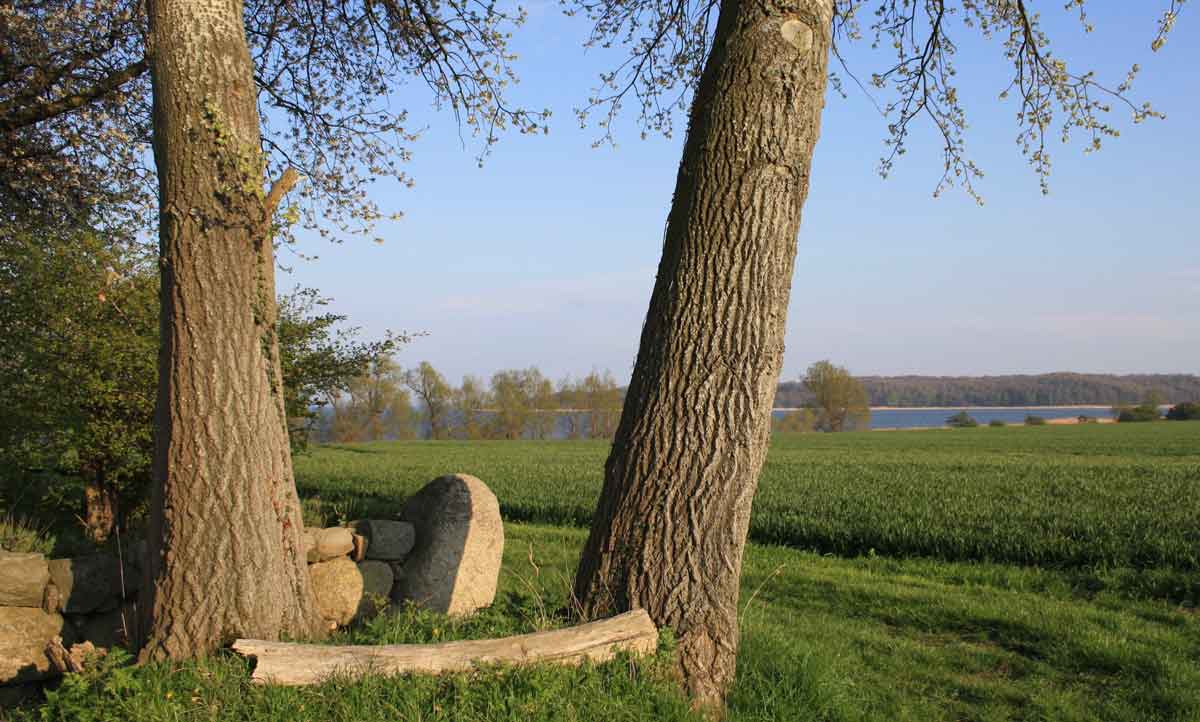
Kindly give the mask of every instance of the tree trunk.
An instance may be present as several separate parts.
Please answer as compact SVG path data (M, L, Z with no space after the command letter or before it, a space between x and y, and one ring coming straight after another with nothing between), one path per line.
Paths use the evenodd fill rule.
M185 658L203 654L239 637L308 637L322 629L300 544L301 516L291 468L276 330L273 249L268 234L270 210L278 194L263 194L264 174L251 61L245 42L241 0L151 0L149 44L154 95L154 150L160 188L161 337L150 536L148 639L141 659Z
M95 542L101 544L106 541L112 532L117 520L117 511L118 493L116 487L108 481L102 469L90 470L85 470L84 501L84 523L87 535Z
M823 109L833 0L751 3L728 0L722 4L712 48L697 89L658 272L623 413L606 468L604 488L576 577L575 591L585 614L595 617L644 607L658 626L672 626L678 639L679 671L699 706L718 706L734 675L738 633L737 602L742 557L757 478L766 454L773 401L782 359L786 315L802 205L808 190L811 159Z

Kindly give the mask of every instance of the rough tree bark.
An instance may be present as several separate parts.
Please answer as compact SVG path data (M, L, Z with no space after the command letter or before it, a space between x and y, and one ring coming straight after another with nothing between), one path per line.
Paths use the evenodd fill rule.
M733 677L739 636L737 614L738 584L752 501L767 448L771 410L782 360L785 323L799 226L823 104L831 30L832 0L753 2L723 1L712 46L694 99L659 269L617 435L606 465L605 484L574 586L585 615L604 616L638 607L646 609L657 625L674 627L679 646L679 672L698 706L718 706Z
M281 192L296 179L289 173L269 195L263 193L264 174L251 61L244 36L241 0L151 0L149 46L154 96L154 150L160 193L161 335L150 539L148 637L142 660L194 657L240 637L309 637L322 629L300 544L301 517L291 466L275 326L274 263L268 220Z

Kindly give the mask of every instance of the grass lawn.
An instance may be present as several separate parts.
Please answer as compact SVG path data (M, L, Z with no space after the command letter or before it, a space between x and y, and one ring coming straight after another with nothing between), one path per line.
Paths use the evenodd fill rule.
M785 548L750 546L743 580L742 643L737 684L729 700L730 720L1037 720L1188 721L1200 720L1200 623L1195 610L1157 601L1131 599L1119 591L1079 588L1073 578L1051 571L999 565L874 558L843 559ZM307 690L251 687L245 662L225 655L203 662L84 676L67 685L43 709L22 711L13 719L142 720L515 720L693 719L665 676L663 659L637 664L621 661L589 669L488 670L443 678L336 680ZM583 530L509 523L499 601L493 610L463 622L421 612L385 618L342 634L340 642L401 643L498 636L557 626L577 552L586 536Z

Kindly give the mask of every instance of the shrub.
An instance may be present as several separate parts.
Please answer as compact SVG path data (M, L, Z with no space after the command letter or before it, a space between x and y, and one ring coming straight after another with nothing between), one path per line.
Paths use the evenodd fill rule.
M1200 420L1200 402L1182 402L1170 408L1165 417L1170 420Z
M1144 403L1137 406L1127 407L1119 407L1114 409L1115 414L1118 422L1124 423L1133 422L1147 422L1160 420L1161 416L1158 406L1152 403Z
M1005 421L998 419L991 419L988 424L991 427L1006 427L1007 423Z
M1024 424L1030 426L1035 426L1046 425L1046 419L1043 417L1030 414L1025 417Z
M972 428L978 426L978 422L965 411L962 411L946 419L946 425L955 428Z

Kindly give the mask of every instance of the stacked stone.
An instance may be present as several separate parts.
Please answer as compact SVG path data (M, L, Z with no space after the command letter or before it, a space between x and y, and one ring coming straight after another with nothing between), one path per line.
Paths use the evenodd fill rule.
M441 613L464 616L493 603L503 548L503 529L496 497L478 478L458 473L438 478L426 485L403 506L396 520L369 519L352 522L346 526L302 531L311 576L320 612L332 628L372 616L393 604L412 602Z
M459 473L434 479L404 504L395 520L360 520L341 527L302 530L302 542L320 612L332 628L372 616L392 604L413 603L441 613L465 616L494 601L505 538L496 497L482 481ZM141 582L145 543L131 548L124 563L108 553L49 561L41 554L0 552L0 693L59 674L46 655L47 644L57 635L65 646L88 641L100 649L126 644L135 631L137 592Z
M126 561L125 565L112 555L98 554L74 558L46 560L42 554L0 552L0 685L10 686L36 682L57 674L45 652L47 643L57 636L68 646L76 642L90 641L98 648L126 644L136 623L135 602L141 576L139 565ZM128 556L139 561L144 547L138 547Z

